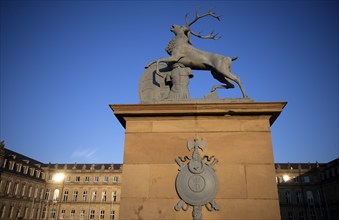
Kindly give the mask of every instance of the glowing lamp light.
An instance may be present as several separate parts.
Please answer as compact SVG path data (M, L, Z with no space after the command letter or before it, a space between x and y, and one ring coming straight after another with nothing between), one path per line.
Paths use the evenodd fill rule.
M288 175L284 175L283 178L284 182L286 182L290 180L290 177Z
M62 182L64 180L65 176L63 173L58 173L53 176L53 180L56 182Z

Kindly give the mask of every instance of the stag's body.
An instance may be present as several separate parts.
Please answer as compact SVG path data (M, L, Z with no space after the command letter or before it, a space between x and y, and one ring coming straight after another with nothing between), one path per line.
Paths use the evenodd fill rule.
M173 63L177 62L182 64L194 70L210 70L212 75L216 79L220 82L226 84L221 86L213 86L212 91L219 87L230 88L234 88L234 86L229 80L236 82L239 86L242 92L244 98L247 97L246 93L241 83L240 78L230 72L232 61L236 59L217 54L204 51L194 48L191 44L189 37L190 34L203 38L215 39L216 35L212 36L203 37L191 31L188 27L200 18L209 15L215 16L213 12L210 12L205 15L196 18L193 22L185 26L172 25L171 31L175 34L175 37L171 40L166 48L167 53L171 56L165 58L161 58L147 64L146 68L155 63L156 63L157 67L157 72L159 72L158 67L159 63L163 62L166 63Z
M194 47L188 43L189 41L188 37L184 33L180 26L173 25L171 31L176 35L170 42L166 48L167 53L173 58L178 62L192 69L197 70L209 70L214 71L214 66L218 66L218 62L224 61L227 66L231 66L232 59L228 57L221 55L200 50ZM166 58L161 58L158 62L166 62Z

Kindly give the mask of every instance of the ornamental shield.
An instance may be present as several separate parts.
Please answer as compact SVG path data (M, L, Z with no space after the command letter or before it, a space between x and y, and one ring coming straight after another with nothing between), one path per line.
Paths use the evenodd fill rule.
M193 206L193 213L192 211L193 220L202 220L202 206L206 207L208 211L219 210L219 208L214 199L218 189L218 181L213 166L219 161L213 156L208 156L200 157L199 149L203 150L205 147L205 141L203 140L199 142L196 138L193 142L189 141L188 142L187 146L189 150L193 149L192 155L191 157L185 156L176 158L176 161L179 166L179 172L176 178L176 189L180 199L175 208L176 212L183 208L184 211L188 210L189 206Z

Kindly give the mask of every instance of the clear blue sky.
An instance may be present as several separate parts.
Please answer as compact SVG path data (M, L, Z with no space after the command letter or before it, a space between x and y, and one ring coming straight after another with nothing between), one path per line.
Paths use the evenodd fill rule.
M167 55L164 49L173 35L169 30L172 24L185 24L184 16L188 11L192 17L200 4L202 13L214 5L216 13L222 15L221 22L205 18L192 26L193 30L205 33L214 30L223 36L219 41L205 40L192 37L193 45L204 50L239 58L233 63L232 70L241 78L248 95L256 101L287 101L288 105L272 127L273 148L276 162L327 162L338 157L338 69L339 65L338 28L339 1L114 1L1 1L1 138L10 149L46 163L119 163L123 162L124 130L109 108L108 104L139 104L138 83L147 62ZM190 84L191 98L202 98L216 82L207 71L195 71ZM219 97L241 97L240 88L230 90L218 90Z

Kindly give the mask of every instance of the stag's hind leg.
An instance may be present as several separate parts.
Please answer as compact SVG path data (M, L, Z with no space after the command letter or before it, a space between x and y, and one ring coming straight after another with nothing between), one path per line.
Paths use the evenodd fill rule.
M244 89L240 79L239 77L228 71L227 73L226 71L225 77L229 79L230 79L238 84L240 88L243 95L243 98L247 98L248 97Z
M220 82L225 84L226 85L213 86L211 92L215 91L218 88L224 88L228 89L230 88L234 88L234 84L227 79L227 78L223 76L224 75L216 71L214 71L212 70L211 72L214 78L216 79Z
M232 61L231 58L228 58L224 57L222 64L220 61L216 67L216 72L220 73L222 76L223 77L228 80L231 80L237 83L240 88L243 95L243 98L247 98L248 97L245 91L241 82L240 78L234 74L230 72L230 69Z

